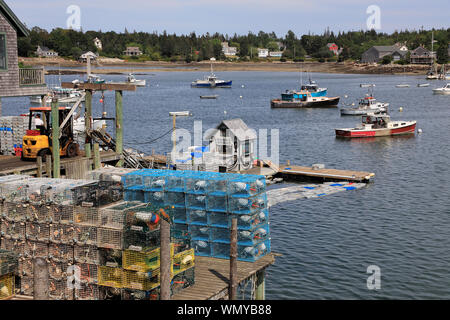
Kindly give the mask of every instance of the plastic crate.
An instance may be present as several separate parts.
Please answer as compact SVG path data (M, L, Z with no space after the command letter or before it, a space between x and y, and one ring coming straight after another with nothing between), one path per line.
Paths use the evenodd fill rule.
M195 254L199 256L204 256L208 257L212 256L212 244L210 241L196 240L191 240L191 247L195 250Z
M123 270L123 287L129 289L141 290L146 291L156 288L160 285L160 270L156 269L149 272L140 272L127 270Z
M247 198L243 198L233 197L229 198L229 212L237 214L253 214L261 211L267 209L267 195L264 193L258 195Z
M0 276L0 300L4 300L9 299L13 297L15 293L15 279L14 274L6 274Z
M206 195L198 194L186 194L186 206L188 209L205 210L206 210Z
M26 222L26 239L28 240L41 241L49 241L50 239L50 225L46 223L30 222Z
M222 196L216 195L207 195L206 204L206 208L208 211L227 212L228 210L228 200L226 195L220 195Z
M195 258L194 249L190 249L190 250L185 251L177 254L173 256L172 263L172 274L175 275L193 267L195 263Z
M187 221L189 224L200 225L204 225L204 226L208 225L208 216L206 211L205 210L193 209L188 209L187 212Z
M193 224L189 225L189 231L190 235L193 240L198 240L209 241L210 237L211 228L207 226L195 225L191 225Z
M99 266L98 269L98 285L103 286L109 287L118 288L118 289L123 288L124 282L124 270L120 268L109 267L105 266Z

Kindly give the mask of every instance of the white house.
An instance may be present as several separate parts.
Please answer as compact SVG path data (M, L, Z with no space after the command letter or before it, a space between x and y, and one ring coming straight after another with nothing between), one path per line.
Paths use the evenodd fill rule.
M281 59L283 52L279 51L271 51L270 53L269 51L269 56L272 57L280 57Z
M96 60L99 57L96 54L90 51L87 51L89 52L84 53L80 56L79 61L83 62L87 62L87 58L90 57L91 62Z
M206 134L205 139L209 140L209 150L217 156L215 158L219 165L226 167L228 171L237 171L251 168L253 165L257 135L255 131L251 129L249 129L242 119L231 119L222 121L214 130Z
M223 42L222 45L222 52L223 52L225 56L236 56L237 52L237 47L230 47L228 46L228 42Z
M100 39L96 37L93 41L94 41L94 44L98 50L102 50L102 43Z
M261 58L267 58L269 55L269 50L265 48L260 48L256 49L258 50L258 57Z
M57 51L56 53L55 51L43 46L38 46L36 51L36 55L39 57L57 57L58 55Z

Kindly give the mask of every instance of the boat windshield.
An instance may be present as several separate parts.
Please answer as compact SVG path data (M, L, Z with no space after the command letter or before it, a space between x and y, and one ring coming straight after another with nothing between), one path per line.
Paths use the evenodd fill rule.
M318 87L316 84L306 84L308 85L303 85L301 86L301 90L313 91L313 92L317 91Z

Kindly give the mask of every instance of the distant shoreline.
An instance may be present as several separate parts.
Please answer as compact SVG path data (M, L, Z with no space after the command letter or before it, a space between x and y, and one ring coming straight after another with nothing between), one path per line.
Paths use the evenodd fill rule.
M394 75L398 74L415 75L425 75L429 68L429 65L375 65L359 64L352 62L339 63L335 62L275 62L230 62L214 61L213 64L214 71L258 71L281 72L299 72L300 70L312 72L343 74L379 74ZM119 59L111 59L105 58L92 65L92 72L99 74L106 74L117 75L130 73L171 72L175 71L180 72L190 72L197 71L208 72L210 69L210 61L186 63L182 62L165 62L159 61L137 62L125 62ZM47 74L85 74L86 70L70 69L67 68L86 68L86 64L75 61L67 60L60 58L18 58L23 64L35 67L40 66L58 68L53 70L47 70ZM103 69L97 69L100 65Z

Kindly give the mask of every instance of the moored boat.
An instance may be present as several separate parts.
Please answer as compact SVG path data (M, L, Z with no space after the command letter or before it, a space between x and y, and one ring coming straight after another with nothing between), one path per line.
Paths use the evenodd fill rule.
M433 93L436 94L450 94L450 83L447 83L446 85L440 88L437 88L433 89Z
M200 99L217 99L218 97L218 95L204 95L200 96Z
M370 137L391 136L411 134L415 134L416 121L392 121L389 115L385 114L371 114L362 116L362 122L361 126L353 128L341 128L335 129L336 137L351 138L363 138Z
M140 87L145 86L146 86L146 80L144 79L136 79L135 75L133 73L129 73L127 77L125 82L128 84L132 84Z
M210 75L206 75L203 79L199 79L191 83L191 87L204 88L231 88L232 84L232 80L219 80L213 72L212 63L211 65L211 71Z
M389 105L388 103L377 102L375 98L371 95L367 95L359 101L358 107L352 108L344 108L340 109L341 115L366 115L370 113L376 114L386 112Z
M282 99L275 99L271 100L271 108L311 108L332 107L336 107L339 103L340 97L312 97L310 92L306 91L300 91L301 95L298 95L302 98L287 98L282 96Z
M420 83L416 86L419 87L427 87L431 84L428 83L426 83L420 84Z

